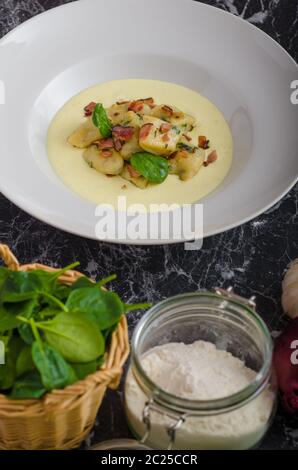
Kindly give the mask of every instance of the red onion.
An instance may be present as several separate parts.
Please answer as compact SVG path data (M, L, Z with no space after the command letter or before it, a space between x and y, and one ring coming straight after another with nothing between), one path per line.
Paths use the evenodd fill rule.
M290 323L278 339L275 346L274 355L274 364L277 376L278 384L282 397L283 404L288 412L293 413L298 413L298 316Z

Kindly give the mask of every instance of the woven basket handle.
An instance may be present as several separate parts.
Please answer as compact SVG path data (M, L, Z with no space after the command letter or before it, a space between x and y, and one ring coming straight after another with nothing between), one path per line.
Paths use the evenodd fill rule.
M1 257L3 261L6 266L11 269L17 271L19 268L19 262L10 250L8 246L4 244L0 244L0 259Z

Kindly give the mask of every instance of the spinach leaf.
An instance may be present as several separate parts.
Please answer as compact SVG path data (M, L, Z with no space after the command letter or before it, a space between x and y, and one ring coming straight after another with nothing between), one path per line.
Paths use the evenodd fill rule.
M24 346L24 342L23 341L20 337L16 336L12 336L9 342L7 347L8 355L12 359L13 363L16 363L17 358L20 352Z
M4 331L12 329L18 327L22 322L16 317L21 314L26 318L30 318L33 313L34 309L38 306L38 301L36 297L34 297L31 299L26 301L11 303L0 304L0 331Z
M110 137L112 134L112 127L111 123L103 106L101 103L97 103L95 107L92 115L92 119L93 123L99 130L102 137L105 138Z
M66 299L67 295L65 286L62 288L57 282L58 277L66 271L78 265L78 263L76 262L56 272L52 273L47 272L38 269L30 272L10 271L1 285L0 294L2 304L3 303L8 303L19 302L35 298L39 296L44 297L47 303L59 305L59 300L55 298L56 293L61 295L61 290ZM24 316L23 311L22 314Z
M48 306L40 310L36 316L36 319L41 320L52 318L61 313L62 313L62 310L58 308L50 306Z
M22 376L15 381L11 392L10 397L19 399L24 398L40 398L45 392L46 394L46 389L43 385L39 373L35 371Z
M0 288L1 286L5 280L8 275L9 275L10 271L8 268L1 266L0 269Z
M21 339L17 337L11 337L5 349L5 364L0 364L0 389L5 390L11 388L14 382L15 377L16 373L16 365L15 367L16 360L20 351L23 346L23 343Z
M13 330L9 330L2 334L0 334L0 340L4 345L5 349L6 349L11 338L13 333Z
M147 152L138 152L133 154L130 160L131 165L135 169L143 176L153 183L161 183L165 180L168 175L169 171L169 167L168 163L166 159L160 156L151 154Z
M69 290L68 286L58 283L58 279L63 273L76 267L81 263L78 262L74 262L63 268L53 272L49 272L39 269L34 270L30 274L34 275L35 277L39 279L41 286L41 291L46 292L52 293L54 295L60 297L56 294L61 294L61 293L65 294L65 292Z
M18 326L21 322L22 321L18 320L17 316L3 306L0 305L0 331L2 332L6 331L11 330Z
M34 363L40 374L42 382L46 390L60 389L74 382L76 379L75 373L59 352L50 346L37 340L32 344L32 356Z
M84 276L83 276L79 278L70 286L70 292L77 289L85 287L94 287L97 285L88 278Z
M70 286L65 285L63 284L57 283L54 290L53 295L55 295L55 297L63 301L65 301L67 298L69 294L70 290Z
M0 266L0 282L4 280L9 273L11 272L8 268L4 266Z
M35 279L38 283L39 285L38 290L43 291L41 290L45 290L49 291L52 290L53 287L56 280L56 278L52 275L56 273L54 273L46 271L40 269L36 269L33 271L31 271L27 273L30 277L31 279Z
M28 345L32 345L33 341L34 343L34 338L31 327L29 324L25 323L21 323L18 328L18 332L23 341Z
M33 361L31 351L31 347L27 345L23 347L23 348L20 352L17 358L16 363L16 376L19 377L26 373L31 371L35 369L35 365Z
M87 363L72 363L71 366L79 380L82 380L87 376L96 372L97 368L97 361L95 360Z
M15 377L15 366L12 361L9 357L5 357L5 364L0 364L0 390L6 390L12 387Z
M11 302L18 302L30 299L36 296L36 292L42 289L42 284L38 276L33 273L35 272L28 272L10 271L8 276L5 279L1 287L0 294L2 303Z
M122 302L118 295L116 293L109 291L105 291L101 289L80 288L72 292L69 296L66 303L67 308L74 313L78 312L89 320L95 322L99 330L104 330L109 328L118 322L124 310Z
M103 336L98 329L94 328L94 324L88 320L86 316L79 314L65 313L61 313L52 320L45 322L39 322L35 325L44 332L46 340L53 347L68 361L76 363L83 363L92 361L104 353L105 348Z

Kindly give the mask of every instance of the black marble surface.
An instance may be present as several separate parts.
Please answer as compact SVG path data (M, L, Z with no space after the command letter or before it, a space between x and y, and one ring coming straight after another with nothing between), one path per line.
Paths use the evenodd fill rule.
M275 336L281 330L285 321L282 316L280 301L282 276L289 261L298 256L297 218L298 206L298 185L283 200L258 218L226 233L206 239L201 251L184 251L183 245L152 247L139 247L115 245L87 240L55 229L29 216L0 195L0 240L9 245L22 262L38 261L56 266L65 265L75 260L80 260L82 271L94 277L99 277L115 271L119 275L115 286L126 301L135 301L144 298L154 302L179 292L185 292L232 284L239 293L245 296L256 295L259 311ZM298 0L210 0L202 2L216 6L244 18L264 30L282 45L298 61ZM113 392L107 392L94 429L86 444L102 440L129 436L122 407L123 394L121 390ZM52 7L68 2L63 0L0 0L0 37L25 20ZM280 409L261 447L265 449L298 449L298 418L288 417ZM141 314L130 314L129 319L131 332Z

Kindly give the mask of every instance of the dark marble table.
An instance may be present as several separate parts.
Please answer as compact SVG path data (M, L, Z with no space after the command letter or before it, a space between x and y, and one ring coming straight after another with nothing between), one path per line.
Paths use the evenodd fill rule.
M297 218L298 206L298 185L283 200L258 218L226 233L208 238L200 251L185 251L183 245L175 244L170 246L140 247L113 245L84 239L53 228L29 216L0 195L0 241L9 244L20 260L27 262L39 261L57 266L65 265L75 260L80 260L82 270L91 276L99 277L115 271L118 275L116 287L128 302L145 298L154 302L179 292L185 292L232 284L239 293L245 296L256 295L259 311L274 334L281 330L285 321L282 317L280 302L282 276L289 261L298 256ZM297 60L298 56L298 0L209 0L202 2L216 6L241 17L261 28L275 39ZM122 405L123 394L121 390L113 392L107 392L94 429L87 444L102 440L129 436ZM0 37L25 20L50 8L68 2L63 0L0 0ZM262 445L262 449L298 449L298 419L290 418L279 410L273 425ZM138 322L139 314L130 314L129 318L130 332Z

